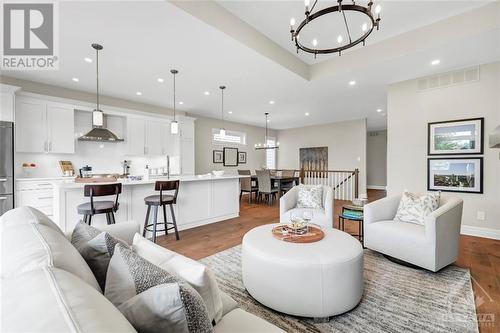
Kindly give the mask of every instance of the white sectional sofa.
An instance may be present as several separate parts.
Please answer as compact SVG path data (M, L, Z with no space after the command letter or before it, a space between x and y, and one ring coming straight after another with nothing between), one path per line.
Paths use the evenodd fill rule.
M0 219L1 247L1 332L118 332L122 333L135 332L134 328L118 310L104 296L87 264L60 229L45 215L33 208L21 207L5 213ZM215 333L234 332L283 332L282 330L260 318L238 308L236 302L227 295L222 293L223 307L223 317L214 328ZM105 227L106 231L113 236L130 243L140 226L132 222L123 222Z

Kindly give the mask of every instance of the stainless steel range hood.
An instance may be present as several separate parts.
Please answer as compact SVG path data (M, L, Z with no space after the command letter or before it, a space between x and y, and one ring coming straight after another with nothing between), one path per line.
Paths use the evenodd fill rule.
M489 147L492 148L500 148L500 126L499 126L490 134L489 139Z
M109 142L120 142L125 140L120 139L113 133L104 127L104 113L100 110L99 95L99 51L103 49L102 45L96 43L92 43L92 48L96 50L96 109L92 113L92 123L93 129L86 134L78 138L79 141Z
M104 127L104 115L102 111L98 110L94 110L92 113L92 123L93 129L86 134L78 138L79 141L107 142L121 142L125 139L120 139L113 133L109 130Z

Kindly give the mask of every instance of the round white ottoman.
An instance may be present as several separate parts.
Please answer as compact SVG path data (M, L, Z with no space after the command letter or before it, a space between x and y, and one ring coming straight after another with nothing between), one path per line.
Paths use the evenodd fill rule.
M242 272L243 284L252 297L264 305L277 311L292 315L317 318L324 318L340 314L349 311L357 305L361 299L363 291L363 250L360 242L353 237L346 233L335 229L323 229L325 236L321 241L313 243L292 243L278 240L272 236L271 229L278 224L274 224L256 227L245 234L242 243Z

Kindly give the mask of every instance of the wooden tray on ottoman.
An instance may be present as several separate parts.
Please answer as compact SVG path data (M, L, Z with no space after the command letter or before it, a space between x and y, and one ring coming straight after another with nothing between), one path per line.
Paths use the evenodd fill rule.
M277 225L272 230L273 237L280 240L288 242L297 243L311 243L319 241L324 238L324 232L318 227L313 225L309 225L308 232L303 234L298 234L293 232L293 230L286 225ZM290 232L285 236L282 232L283 228Z

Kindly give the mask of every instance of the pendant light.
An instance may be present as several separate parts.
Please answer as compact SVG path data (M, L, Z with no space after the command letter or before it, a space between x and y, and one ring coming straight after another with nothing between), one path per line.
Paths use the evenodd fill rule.
M221 117L222 125L219 133L221 138L224 138L226 134L226 131L224 125L224 90L227 88L224 86L220 86L221 94Z
M271 146L272 145L268 145L268 125L267 127L269 113L267 111L265 114L266 119L265 126L265 137L264 144L259 143L255 144L255 148L256 150L273 149L278 149L279 147L279 142L276 142L276 144Z
M178 134L179 132L179 125L177 120L176 119L176 74L178 74L178 70L173 69L170 71L173 75L173 121L172 119L170 130L171 128L171 134Z

